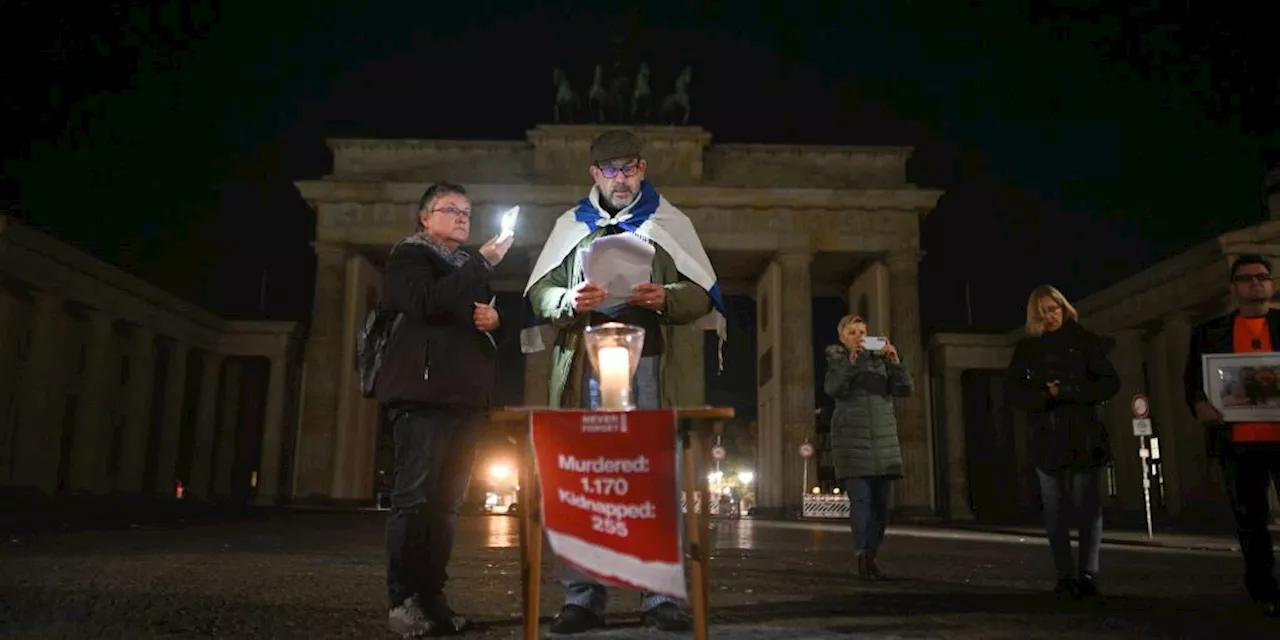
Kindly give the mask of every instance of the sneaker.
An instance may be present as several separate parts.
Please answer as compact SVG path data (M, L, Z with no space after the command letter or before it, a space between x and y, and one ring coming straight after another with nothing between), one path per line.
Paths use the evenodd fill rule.
M390 610L388 614L388 622L390 630L394 633L405 638L420 638L426 636L434 631L435 625L424 613L416 598L407 598L401 605Z
M470 620L454 612L442 596L433 600L425 609L424 613L431 623L433 632L437 635L449 635L460 634L475 628L475 624Z
M551 622L549 629L551 634L566 635L581 633L605 626L604 619L584 607L574 605L565 605L560 612Z
M641 613L641 621L643 625L656 628L661 631L672 632L683 632L692 630L693 625L690 616L680 609L678 605L670 602L666 602Z

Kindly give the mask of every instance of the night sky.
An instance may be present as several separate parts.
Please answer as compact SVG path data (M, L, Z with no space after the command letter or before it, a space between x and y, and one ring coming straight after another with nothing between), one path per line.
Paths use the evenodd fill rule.
M87 2L73 10L54 3L7 2L0 11L5 46L6 130L3 198L19 217L219 314L306 320L311 310L314 220L291 181L325 175L333 161L323 141L330 136L516 139L552 115L551 67L564 67L583 94L593 66L612 62L614 37L624 39L628 64L649 61L658 93L686 63L694 66L691 122L709 129L717 142L916 145L910 180L948 193L923 225L922 299L925 333L969 326L963 290L970 282L973 328L1007 329L1018 324L1029 288L1048 281L1076 300L1214 234L1262 219L1261 180L1269 150L1277 149L1280 62L1270 45L1261 8L1199 2L960 2L734 3L266 2Z

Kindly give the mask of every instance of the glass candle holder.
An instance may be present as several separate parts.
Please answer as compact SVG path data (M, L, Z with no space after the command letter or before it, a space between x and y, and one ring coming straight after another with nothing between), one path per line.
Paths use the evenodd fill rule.
M645 331L639 327L615 322L589 327L585 331L585 345L591 365L596 372L600 393L600 409L614 411L635 409L632 393L632 380L638 365L644 343Z

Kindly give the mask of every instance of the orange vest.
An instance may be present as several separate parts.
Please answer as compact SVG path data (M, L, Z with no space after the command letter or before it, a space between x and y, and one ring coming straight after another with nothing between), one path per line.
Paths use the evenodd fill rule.
M1246 317L1237 315L1234 321L1233 334L1233 352L1238 353L1264 353L1273 351L1266 316L1256 317ZM1280 442L1280 423L1260 422L1231 423L1233 441L1245 443L1272 442Z

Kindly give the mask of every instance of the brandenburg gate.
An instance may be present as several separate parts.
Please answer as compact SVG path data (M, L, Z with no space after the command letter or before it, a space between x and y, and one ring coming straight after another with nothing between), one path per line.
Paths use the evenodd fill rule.
M725 294L753 296L757 307L757 505L764 513L800 510L805 463L797 448L815 429L814 390L824 372L813 360L812 298L816 295L847 295L851 310L868 318L873 332L887 334L896 343L917 384L916 393L898 406L906 476L897 489L898 512L925 514L934 512L934 465L926 354L922 348L917 275L920 221L938 202L942 192L917 188L905 176L912 148L743 144L711 144L712 134L696 126L630 126L645 142L649 177L662 194L691 217L709 254ZM375 403L360 396L354 368L354 336L368 308L378 300L382 284L381 265L392 244L414 231L416 203L427 183L443 179L466 185L473 200L473 241L477 244L497 232L498 212L517 203L523 208L516 244L498 269L498 291L520 292L555 219L588 192L589 142L606 127L591 125L540 125L518 141L329 139L334 159L333 174L296 185L316 214L317 289L305 358L305 378L292 491L295 500L367 501L373 497L374 456L378 421ZM525 356L525 403L545 405L550 356L545 352Z

